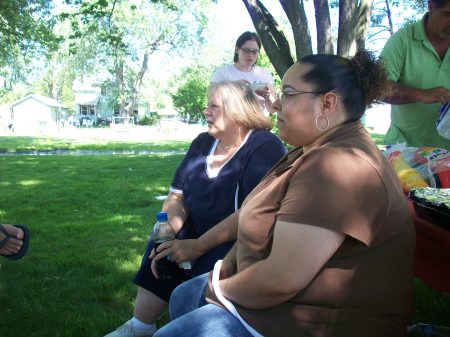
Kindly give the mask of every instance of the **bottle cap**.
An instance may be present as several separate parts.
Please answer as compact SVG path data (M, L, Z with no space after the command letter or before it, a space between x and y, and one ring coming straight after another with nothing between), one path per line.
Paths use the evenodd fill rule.
M190 270L192 268L191 263L190 261L183 261L185 262L182 262L179 264L179 268L186 270Z
M160 212L156 214L156 218L158 222L160 222L167 221L168 219L167 213L165 212Z

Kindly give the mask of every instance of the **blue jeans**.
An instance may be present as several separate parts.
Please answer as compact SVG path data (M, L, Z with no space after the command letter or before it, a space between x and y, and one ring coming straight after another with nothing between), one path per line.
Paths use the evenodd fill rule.
M253 337L240 322L240 321L225 309L221 307L211 304L207 304L205 300L204 295L208 280L208 274L203 274L192 279L182 284L175 289L170 299L170 316L172 321L157 331L153 337Z

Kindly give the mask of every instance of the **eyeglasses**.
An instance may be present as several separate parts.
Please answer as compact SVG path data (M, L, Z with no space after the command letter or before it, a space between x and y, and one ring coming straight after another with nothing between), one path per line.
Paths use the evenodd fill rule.
M287 97L293 96L301 94L309 94L307 93L314 94L318 94L317 92L303 91L297 91L293 90L295 91L284 92L286 91L281 91L277 93L277 98L281 101L282 101Z
M240 49L246 54L250 54L257 55L259 54L259 50L257 49L242 48L238 48Z

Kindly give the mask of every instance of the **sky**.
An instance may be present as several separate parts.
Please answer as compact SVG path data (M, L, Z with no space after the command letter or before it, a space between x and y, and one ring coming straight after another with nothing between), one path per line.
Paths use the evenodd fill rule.
M233 45L239 35L246 30L255 31L255 29L245 6L242 0L219 0L215 10L213 14L216 18L215 22L218 27L224 27L221 33L225 41L233 41ZM276 19L280 17L286 18L283 10L278 0L262 0L263 3ZM305 9L309 18L314 16L313 0L304 2ZM315 30L310 29L313 41L315 41ZM311 19L309 23L311 24Z
M224 35L224 39L228 40L233 39L235 40L241 33L247 30L254 30L253 24L242 0L219 0L217 5L213 14L216 18L215 22L218 27L224 27L222 34Z

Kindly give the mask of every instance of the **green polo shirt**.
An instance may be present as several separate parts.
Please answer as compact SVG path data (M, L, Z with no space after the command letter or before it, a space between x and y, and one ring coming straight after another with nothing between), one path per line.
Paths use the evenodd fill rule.
M427 38L424 26L426 15L421 20L398 31L388 40L381 54L385 62L390 79L404 86L426 89L439 86L443 86L450 89L450 54L449 50L442 61L439 56ZM413 104L391 105L391 125L385 137L385 143L390 144L407 142L408 146L428 146L444 148L450 151L450 140L441 137L437 132L435 123L441 104L437 103L432 104L412 103Z

